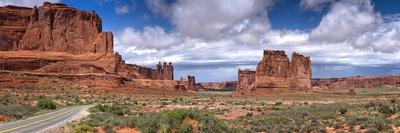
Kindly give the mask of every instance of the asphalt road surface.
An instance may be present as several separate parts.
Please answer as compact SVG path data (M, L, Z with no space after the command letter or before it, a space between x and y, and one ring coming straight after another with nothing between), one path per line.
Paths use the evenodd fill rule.
M60 110L53 112L34 117L23 120L20 120L13 122L8 123L0 124L0 133L32 133L43 132L54 127L65 123L76 115L81 111L85 110L88 106L76 106L74 107L64 108Z

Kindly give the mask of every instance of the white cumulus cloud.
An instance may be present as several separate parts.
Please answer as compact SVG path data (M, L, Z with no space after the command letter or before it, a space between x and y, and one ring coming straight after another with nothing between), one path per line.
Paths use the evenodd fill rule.
M320 23L316 28L311 31L311 39L326 41L338 42L345 41L349 37L353 35L370 29L374 27L381 22L381 18L380 14L374 11L373 6L369 0L344 0L333 3L332 7L328 13L323 17Z
M12 5L16 6L31 7L36 6L34 5L40 6L44 3L43 2L49 1L47 2L56 3L61 1L59 0L1 0L0 2L0 6Z

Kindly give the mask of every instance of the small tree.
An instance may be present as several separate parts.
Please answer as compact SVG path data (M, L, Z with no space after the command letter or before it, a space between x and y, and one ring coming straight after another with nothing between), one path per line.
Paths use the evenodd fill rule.
M49 109L53 110L56 109L56 105L55 102L53 102L50 98L46 97L42 97L38 100L37 105L37 107L41 109Z

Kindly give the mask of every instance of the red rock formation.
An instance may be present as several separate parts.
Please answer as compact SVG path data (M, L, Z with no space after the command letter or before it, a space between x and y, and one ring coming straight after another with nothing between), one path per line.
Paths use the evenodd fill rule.
M264 50L264 55L262 60L258 63L257 67L256 76L255 87L258 88L287 88L288 86L288 79L290 74L289 71L289 65L290 67L289 60L284 51L278 51Z
M80 74L85 73L93 73L108 74L117 73L123 67L122 59L119 54L113 54L113 37L111 32L102 32L101 25L101 19L94 13L85 12L67 6L62 4L53 4L46 2L41 7L27 8L8 6L0 8L0 31L2 31L0 34L0 67L4 70L30 71L48 73Z
M356 95L356 93L353 89L349 89L348 95L352 96Z
M18 50L18 44L19 42L23 37L30 22L30 18L32 10L31 8L19 7L11 6L8 6L4 7L0 7L0 51L11 50Z
M237 81L226 81L222 82L206 82L200 83L202 89L211 90L225 90L232 91L236 90L237 86Z
M178 90L188 90L197 91L195 80L195 77L193 76L188 75L187 79L184 79L182 76L181 79L176 81L175 89Z
M153 79L166 80L173 80L173 67L171 62L170 61L167 65L167 62L163 62L163 63L162 65L160 61L159 64L156 65L155 74L154 72L153 76L154 74Z
M379 86L386 85L396 86L400 86L400 76L395 76L375 77L362 77L358 76L359 77L334 78L326 79L316 79L312 80L312 86L322 88L334 90L343 89L368 88L377 87Z
M196 92L196 90L195 83L196 85L195 77L194 76L190 76L189 74L188 79L188 89L191 90L195 90Z
M292 88L302 90L309 90L311 87L311 77L312 73L311 68L311 64L310 57L305 57L302 55L298 53L293 53L292 55L292 59L290 63L290 77L289 88Z
M38 8L33 8L31 18L27 30L19 44L18 49L21 50L50 51L61 52L65 52L77 54L94 53L104 53L108 52L113 53L113 47L112 32L102 32L101 18L97 14L81 11L62 4L52 4L45 1L44 5Z
M239 70L239 90L250 90L254 87L256 89L275 89L284 88L300 90L307 90L311 89L311 62L309 57L305 57L297 53L293 53L291 62L288 58L284 51L264 50L263 59L259 63L256 70L255 75L254 85L252 85L252 72L248 70L244 71Z
M240 70L239 68L238 73L238 77L237 90L240 91L250 91L254 89L255 87L255 83L254 85L255 81L256 71L250 70L251 69Z
M115 74L130 78L141 79L173 80L173 67L171 63L159 64L156 69L147 68L142 66L126 64L120 55L113 52L113 36L111 32L102 32L102 25L101 18L93 12L87 12L72 8L62 4L53 4L46 2L40 7L29 8L10 6L0 7L0 70L26 71L31 72L68 74L89 74L93 73L100 74Z

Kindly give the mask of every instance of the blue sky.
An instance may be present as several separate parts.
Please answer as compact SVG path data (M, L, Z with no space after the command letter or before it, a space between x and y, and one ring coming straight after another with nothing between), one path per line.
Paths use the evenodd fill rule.
M93 10L102 18L104 31L112 31L114 35L115 51L119 52L127 62L152 67L159 61L172 61L175 67L175 77L185 76L189 74L196 76L197 81L215 81L236 80L238 68L248 68L255 69L257 62L261 59L263 49L276 49L285 50L289 56L295 51L311 57L313 68L313 78L322 78L352 76L362 75L367 76L400 75L400 5L400 1L396 0L217 0L170 0L164 1L158 0L49 0L53 2L60 2L79 9L89 11ZM27 0L0 0L0 5L11 4L30 7L42 3L42 0L35 1Z

